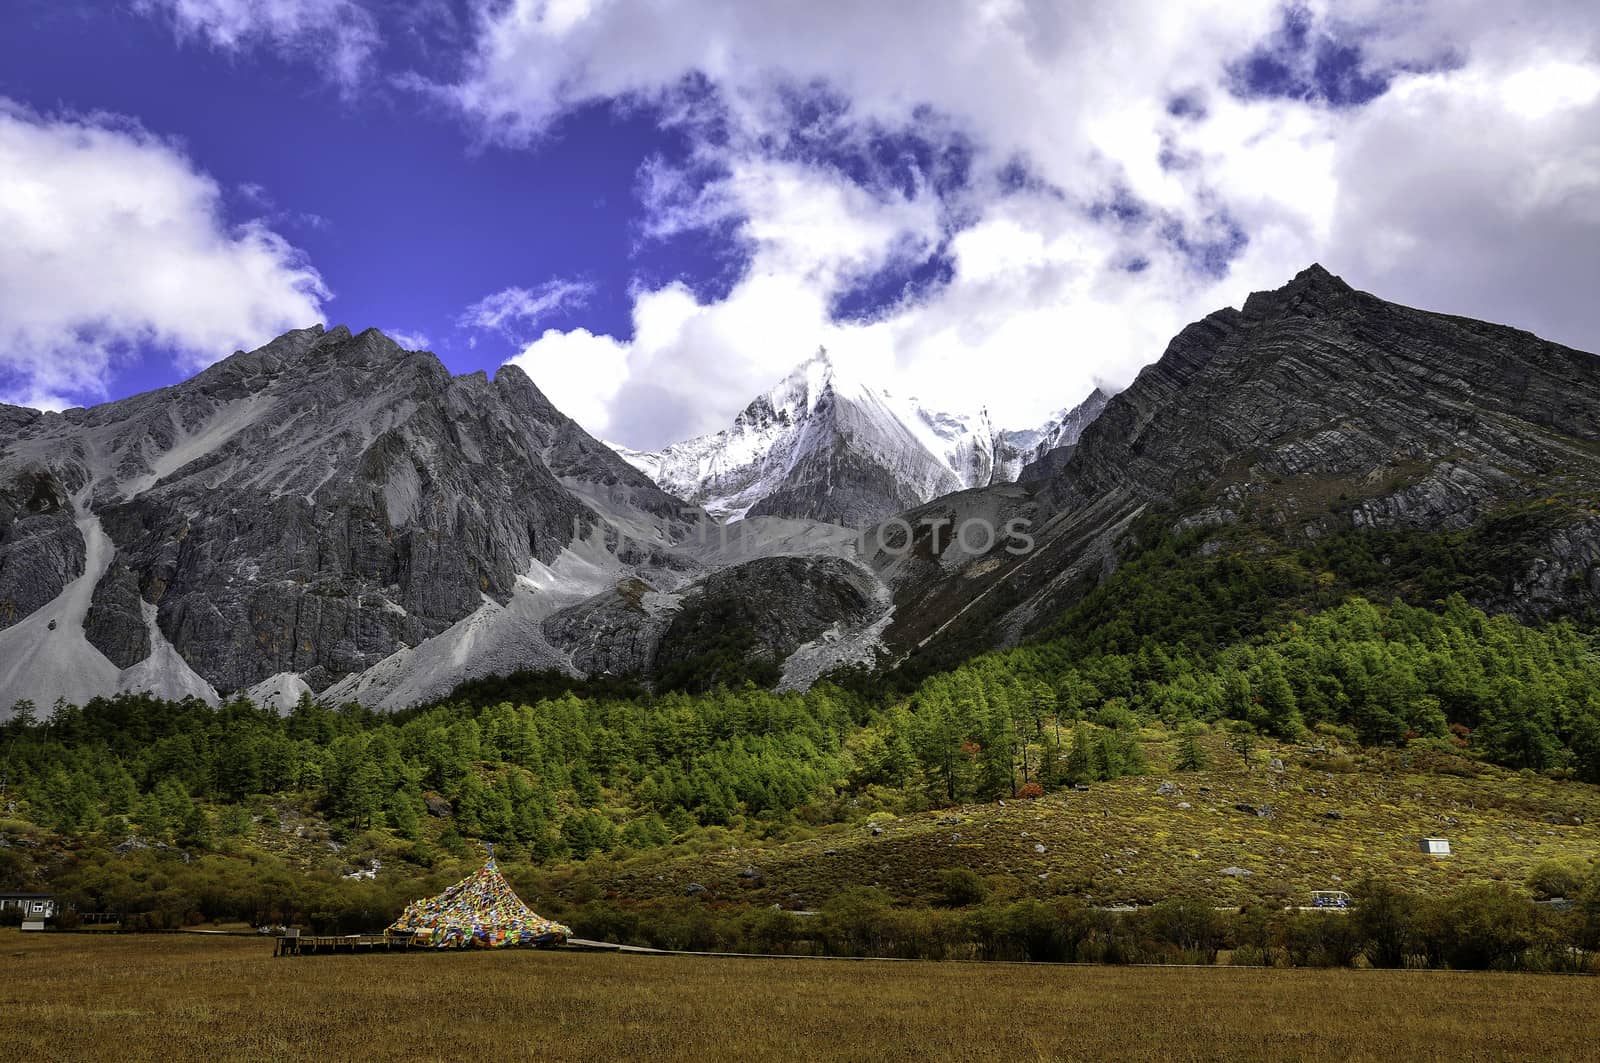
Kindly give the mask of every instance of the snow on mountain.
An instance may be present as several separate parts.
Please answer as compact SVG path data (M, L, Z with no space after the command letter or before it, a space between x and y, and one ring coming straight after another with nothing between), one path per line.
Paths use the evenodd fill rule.
M654 675L658 653L675 662L697 651L696 629L673 631L676 603L736 595L747 609L767 589L776 632L765 644L776 661L832 627L848 632L875 621L883 606L870 574L854 565L855 539L835 524L762 517L729 528L665 492L566 417L516 367L454 376L431 353L406 350L379 332L318 327L288 333L255 351L236 353L180 384L87 409L48 413L0 404L0 721L21 698L41 706L134 690L214 702L240 693L283 710L308 692L330 704L353 698L387 709L442 696L465 679L528 668ZM768 558L786 558L782 583L761 578L712 580ZM803 394L777 400L791 422L819 401Z
M990 483L1014 482L1028 478L1026 471L1029 467L1075 444L1082 433L1103 411L1110 397L1096 387L1084 400L1074 407L1060 411L1038 429L1001 431L994 473Z
M1059 447L1070 446L1107 400L1098 390L1076 408L1062 411L1037 428L1016 431L997 429L984 408L970 413L946 413L861 379L820 350L771 390L755 398L726 429L669 446L657 452L642 452L612 444L617 453L668 492L700 504L713 515L733 522L757 514L850 523L871 522L954 491L1017 479L1024 467Z
M821 352L747 407L725 432L624 461L555 408L518 369L453 376L431 353L407 351L379 332L315 328L291 332L252 352L239 352L178 385L88 409L48 413L0 405L0 717L22 697L42 705L132 690L214 701L240 693L284 709L305 694L395 708L443 695L464 679L523 668L652 676L658 662L697 652L693 623L674 626L678 607L736 594L743 606L768 593L774 659L799 651L814 665L871 653L888 606L869 575L835 563L856 556L848 528L1015 471L1075 431L1068 416L1025 434L997 432L983 412L960 417L931 410L842 372ZM735 525L708 522L680 496L704 497ZM789 680L803 684L816 670L799 662Z

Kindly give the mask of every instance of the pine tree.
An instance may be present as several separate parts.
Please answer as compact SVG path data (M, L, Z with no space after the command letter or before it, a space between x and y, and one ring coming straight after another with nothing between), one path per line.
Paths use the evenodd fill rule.
M1237 724L1232 732L1229 741L1229 747L1240 757L1246 770L1252 768L1252 757L1255 746L1255 737L1253 732L1247 724Z
M345 785L341 810L354 827L371 826L384 804L384 782L381 770L365 749L358 751L352 772Z
M1285 674L1281 658L1276 653L1268 652L1261 659L1251 683L1256 711L1251 713L1252 722L1266 727L1278 735L1291 738L1298 737L1304 729L1293 687Z
M1015 796L1015 768L1018 739L1012 715L997 698L990 702L988 718L985 722L981 754L983 796Z
M209 819L203 807L195 803L191 803L179 829L176 841L182 846L201 848L208 847L210 840L210 826Z
M1097 777L1092 749L1093 739L1089 726L1084 721L1078 721L1073 733L1073 746L1067 762L1067 778L1074 783L1082 783L1095 781Z
M37 726L37 713L35 703L29 699L23 698L14 703L10 719L6 725L7 730L15 734L24 734Z
M413 787L403 785L392 794L385 808L385 816L390 827L402 837L413 840L418 839L421 816L420 801Z
M1204 749L1200 745L1196 731L1192 726L1185 726L1180 732L1174 769L1181 772L1202 772L1208 764Z

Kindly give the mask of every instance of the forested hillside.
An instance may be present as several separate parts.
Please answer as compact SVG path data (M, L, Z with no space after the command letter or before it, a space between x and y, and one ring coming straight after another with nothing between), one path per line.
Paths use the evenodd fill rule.
M752 843L880 812L898 813L1042 793L1146 771L1150 735L1177 742L1177 770L1198 770L1268 739L1411 749L1589 782L1600 782L1600 663L1591 634L1573 619L1530 624L1480 611L1462 597L1482 558L1452 568L1451 559L1477 548L1457 537L1352 534L1307 548L1270 548L1188 532L1140 549L1039 641L921 678L844 673L804 694L745 689L652 694L628 685L586 686L555 676L523 675L471 684L442 704L392 715L304 700L283 716L239 700L218 707L129 695L41 712L28 705L0 730L7 816L77 848L171 846L187 851L236 850L272 825L325 824L334 849L370 836L392 839L402 860L418 870L492 840L510 857L548 866L601 853L642 853L719 829ZM0 874L11 887L69 877L73 863L31 858L16 846L0 849ZM281 847L280 857L307 861L303 829ZM1380 582L1419 604L1365 598Z

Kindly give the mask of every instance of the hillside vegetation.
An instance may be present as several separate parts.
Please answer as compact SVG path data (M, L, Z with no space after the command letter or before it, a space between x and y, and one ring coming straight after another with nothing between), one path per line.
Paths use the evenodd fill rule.
M600 920L666 902L712 912L823 906L860 887L879 889L871 904L948 907L951 872L974 899L993 904L1060 898L1101 905L1147 905L1175 898L1281 907L1374 875L1425 896L1496 881L1524 891L1540 867L1554 860L1571 895L1591 888L1600 777L1600 660L1582 617L1531 624L1482 612L1466 599L1496 549L1470 534L1403 537L1350 533L1294 550L1246 534L1192 531L1137 550L1037 644L986 654L936 675L844 673L804 694L744 689L656 693L529 674L471 684L442 704L392 715L304 700L283 717L238 700L218 708L132 696L59 706L44 720L27 704L0 731L6 787L0 886L57 886L85 908L141 913L158 924L207 917L377 925L410 896L456 875L489 841L544 906ZM1416 852L1422 834L1451 836L1458 854L1442 862Z

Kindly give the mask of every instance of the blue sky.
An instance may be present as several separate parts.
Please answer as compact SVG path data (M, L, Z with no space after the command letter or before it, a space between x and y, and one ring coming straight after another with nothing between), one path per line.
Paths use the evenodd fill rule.
M1600 348L1592 278L1600 274L1600 19L1587 3L1550 2L1524 12L1477 0L1398 5L1359 0L1059 4L1021 0L789 4L751 0L6 0L0 29L0 399L44 406L92 403L173 382L216 359L315 320L378 327L433 350L457 373L518 361L557 403L599 434L644 448L712 429L820 344L845 363L950 410L987 405L1003 424L1030 425L1098 385L1123 385L1182 324L1319 260L1354 283L1403 302L1511 322L1583 348Z
M169 25L116 4L93 16L58 0L22 0L23 17L8 20L0 69L0 94L44 112L109 112L131 116L157 136L176 139L185 153L223 186L227 214L234 220L263 216L310 259L334 295L326 303L329 320L421 334L455 372L491 369L520 349L511 337L457 326L462 310L487 294L513 286L533 288L559 276L591 285L579 304L550 315L550 323L579 319L598 331L629 333L629 284L635 276L702 284L717 277L724 265L692 240L641 242L637 224L636 172L646 158L682 156L683 135L661 129L648 114L596 103L560 120L536 150L487 144L441 107L389 86L369 86L351 97L308 71L308 63L267 48L232 52L180 40ZM147 345L116 373L112 395L166 384L182 376L171 351ZM388 59L405 69L428 58L398 35Z

